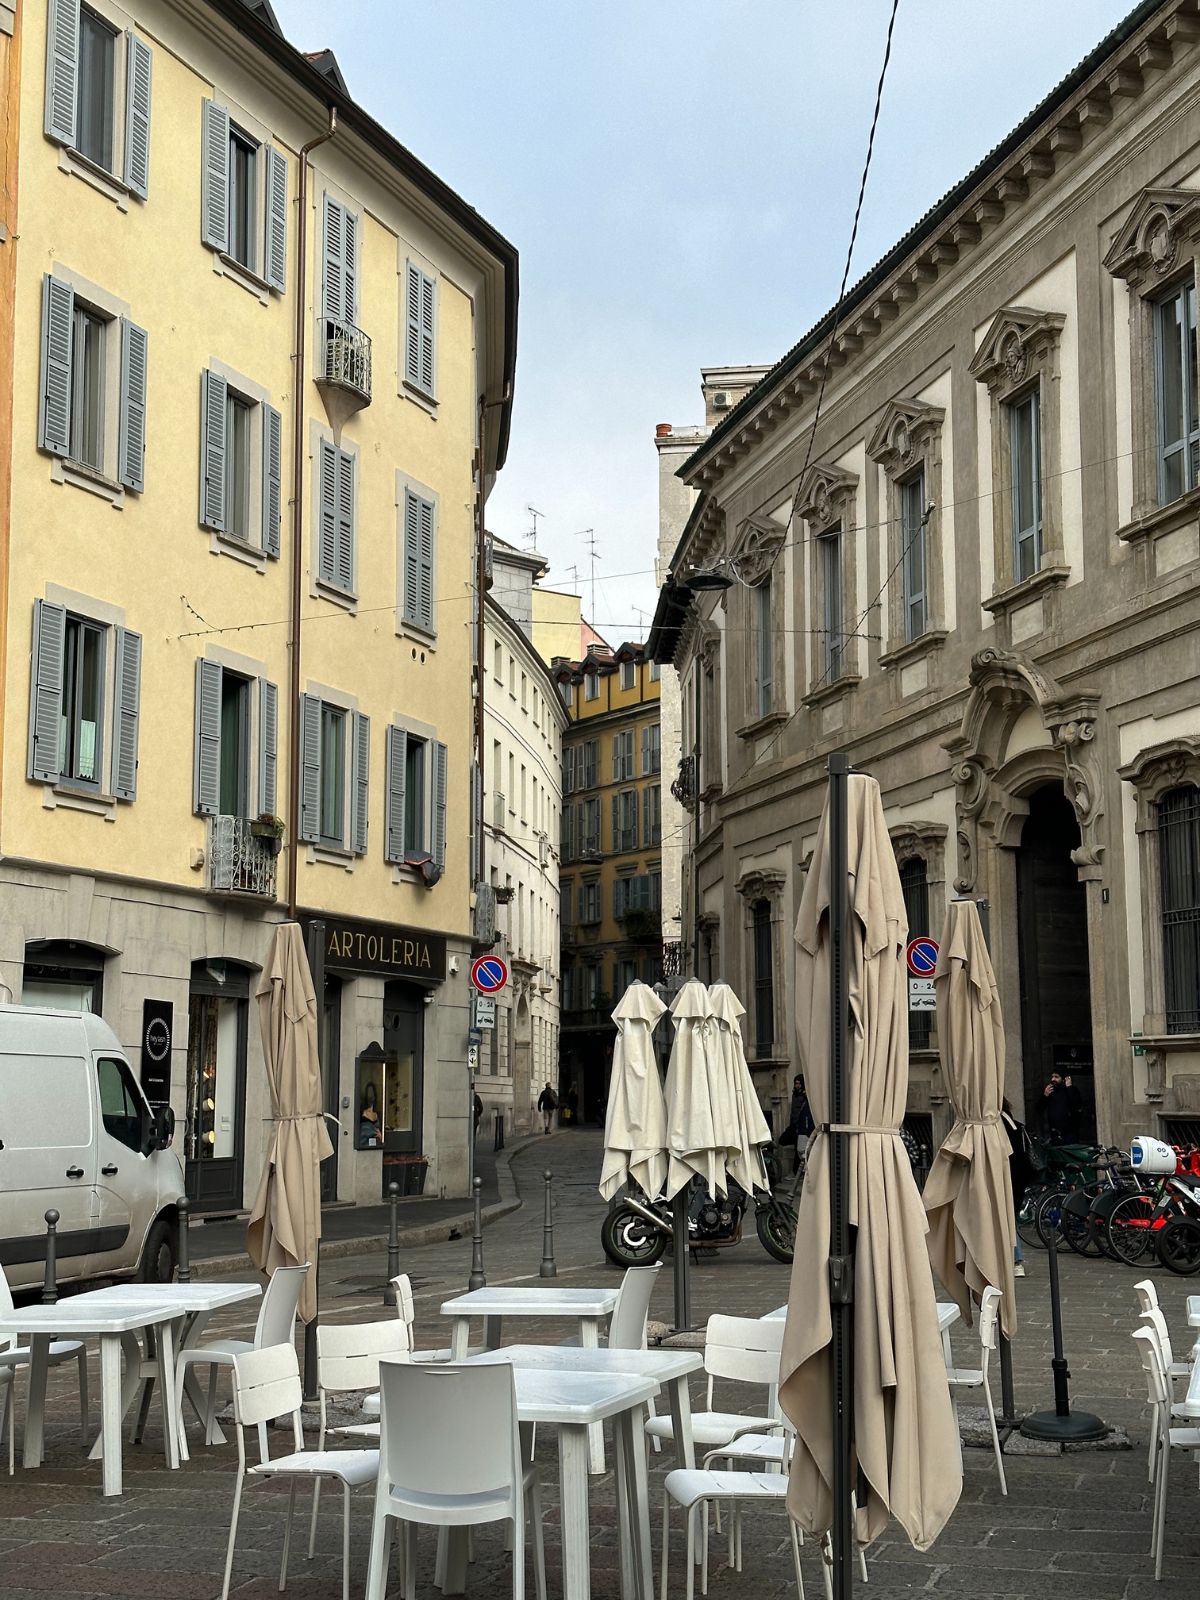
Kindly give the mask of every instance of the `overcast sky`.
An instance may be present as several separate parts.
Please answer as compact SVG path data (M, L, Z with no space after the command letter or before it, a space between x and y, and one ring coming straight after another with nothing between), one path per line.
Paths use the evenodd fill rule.
M775 362L836 299L866 144L891 0L399 0L272 0L286 35L302 49L333 48L353 96L520 249L520 327L511 452L488 506L489 527L517 543L529 527L528 504L542 512L537 543L552 563L549 582L569 588L575 565L591 610L586 528L596 533L596 624L613 641L644 636L657 597L652 572L657 529L656 422L700 423L700 366ZM901 0L851 283L1027 113L1133 5L1129 0Z

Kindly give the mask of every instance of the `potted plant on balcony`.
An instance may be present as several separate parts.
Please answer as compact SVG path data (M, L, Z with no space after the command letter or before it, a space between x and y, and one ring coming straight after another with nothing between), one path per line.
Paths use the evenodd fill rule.
M282 818L270 813L263 813L256 819L251 820L250 831L252 836L262 841L264 847L272 857L277 857L280 851L285 830L285 824Z

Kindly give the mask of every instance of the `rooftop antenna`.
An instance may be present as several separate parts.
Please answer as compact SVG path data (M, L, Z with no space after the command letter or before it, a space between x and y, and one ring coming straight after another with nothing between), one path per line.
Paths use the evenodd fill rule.
M596 549L596 536L593 528L588 528L579 532L574 536L586 539L588 543L588 549L590 573L591 602L590 607L594 619L596 611L596 564L599 559Z
M537 529L538 519L545 516L531 504L527 504L526 509L531 519L531 525L525 536L529 549L534 550L537 545Z

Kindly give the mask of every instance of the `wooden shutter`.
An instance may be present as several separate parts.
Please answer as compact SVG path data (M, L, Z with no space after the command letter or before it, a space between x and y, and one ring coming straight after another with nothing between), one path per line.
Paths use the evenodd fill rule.
M277 559L280 551L282 499L281 481L282 475L282 451L281 442L282 420L280 412L265 402L262 407L263 437L263 488L262 493L263 515L262 544L264 554Z
M619 799L618 795L613 795L611 803L612 831L612 848L614 852L620 849L619 838L620 815L619 806Z
M213 816L218 814L220 801L220 743L222 686L223 670L220 664L200 658L196 665L194 756L194 811L200 815Z
M343 320L351 324L355 323L357 315L357 268L358 246L358 216L343 208L345 245L344 257Z
M118 476L121 483L133 491L140 492L144 489L144 476L148 335L144 330L124 317L121 322L120 402L118 448Z
M650 725L645 725L641 731L641 769L643 776L651 772L651 757L650 740L651 732Z
M573 792L575 784L575 761L576 751L574 747L569 747L563 751L563 794L569 794Z
M407 735L405 730L389 725L386 738L385 860L401 865L405 859L404 835Z
M354 267L352 257L355 219L350 216L344 206L327 194L324 198L324 239L322 301L322 313L326 318L338 322L352 322Z
M337 450L329 441L322 439L320 443L319 497L318 516L318 580L327 584L336 584L338 535L336 505L337 481Z
M367 853L369 811L370 717L356 712L352 716L352 810L351 847L354 853L361 856Z
M347 593L353 592L354 580L355 503L354 498L354 460L348 452L336 450L336 509L337 531L335 583Z
M432 279L422 274L420 311L421 329L420 385L430 397L435 393L435 287Z
M435 865L444 871L446 846L447 818L448 748L443 742L435 742L433 747L434 761L433 786L433 830L431 851Z
M275 684L261 677L259 683L259 759L258 810L260 815L276 815L277 807L278 690Z
M152 54L149 47L132 32L126 32L127 65L124 181L132 192L143 198L148 196L151 107Z
M142 648L142 635L119 627L115 630L114 749L112 773L112 792L117 799L131 801L136 798L140 707L140 687Z
M65 607L37 599L34 606L29 729L28 775L31 780L57 783L61 774L59 762L59 736L62 701L66 619Z
M48 136L69 146L75 146L77 139L78 62L80 35L80 0L50 0L47 25L47 57L45 131Z
M225 530L227 450L227 382L222 376L210 370L202 372L201 419L202 432L201 461L200 521L204 525L217 531Z
M69 456L74 316L74 291L70 285L47 275L43 281L41 368L39 419L39 447L60 456Z
M301 841L315 843L319 841L321 768L321 700L315 696L302 695L300 707L301 725L301 795L299 835Z
M287 220L288 203L287 194L288 165L285 155L274 146L268 144L265 148L266 169L265 176L266 213L265 220L264 275L269 287L282 294L286 286Z
M435 360L434 335L435 309L435 283L410 261L407 265L405 369L406 381L432 396L434 392Z
M434 552L434 508L431 502L418 497L418 621L420 626L430 633L435 631L433 584Z
M230 122L228 110L212 101L207 99L203 104L202 143L202 243L222 253L229 251L228 223Z

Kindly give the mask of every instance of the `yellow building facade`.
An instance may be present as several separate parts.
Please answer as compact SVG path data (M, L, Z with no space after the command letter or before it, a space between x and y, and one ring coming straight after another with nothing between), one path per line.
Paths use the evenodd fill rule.
M605 1097L615 1032L610 1012L634 979L655 983L661 978L661 790L660 689L657 665L647 658L643 645L624 643L616 650L594 645L580 661L554 660L551 671L571 720L563 736L563 799L560 859L560 924L562 929L560 1092L574 1098L579 1117L596 1120Z
M473 860L471 789L476 548L484 498L505 453L515 349L517 256L505 240L352 102L331 56L307 57L284 40L266 4L24 0L13 13L20 116L19 215L0 240L0 271L11 284L11 467L5 552L3 765L0 801L0 980L11 998L100 1009L177 1114L194 1204L235 1211L256 1187L270 1115L252 996L273 925L291 912L304 923L323 1000L326 1107L341 1124L325 1197L377 1201L387 1180L454 1195L469 1185L470 1094L466 1058ZM156 1016L170 1031L169 1073L144 1059L144 1030Z

